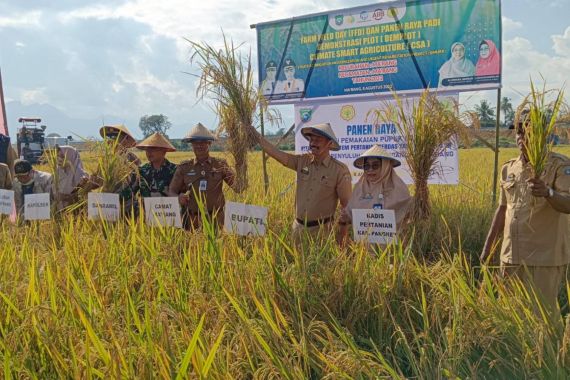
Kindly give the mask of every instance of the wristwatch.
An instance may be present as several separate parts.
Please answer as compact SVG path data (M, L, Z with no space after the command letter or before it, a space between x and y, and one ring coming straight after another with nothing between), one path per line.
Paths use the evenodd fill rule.
M547 198L552 198L554 195L554 190L550 187L546 188L548 189L548 194Z

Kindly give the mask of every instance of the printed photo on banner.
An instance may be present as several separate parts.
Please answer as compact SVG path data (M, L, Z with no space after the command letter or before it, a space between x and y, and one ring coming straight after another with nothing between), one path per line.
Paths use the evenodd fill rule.
M370 115L373 111L391 104L395 104L393 100L371 100L355 102L325 101L308 101L295 105L295 122L297 131L306 126L324 123L330 123L340 144L340 151L331 152L331 156L346 164L351 171L353 183L357 183L363 171L353 166L354 160L367 150L376 144L391 154L391 156L401 161L402 165L395 169L398 174L406 184L413 184L403 153L406 147L395 125L390 123L379 123ZM459 166L457 141L450 141L436 163L436 169L429 180L429 184L459 184ZM308 141L299 133L295 134L295 150L297 154L307 153L309 148ZM458 95L447 95L439 98L444 101L458 102ZM410 111L415 98L410 97L403 101Z
M225 213L224 228L226 232L242 236L264 236L266 232L268 209L264 207L233 202L227 202L225 208Z
M464 91L499 88L501 84L501 24L499 0L435 0L410 2L398 1L345 9L324 14L301 16L294 19L257 24L259 82L262 94L271 102L294 103L302 98L309 99L342 96L389 93L395 90L401 93L413 93L428 87Z

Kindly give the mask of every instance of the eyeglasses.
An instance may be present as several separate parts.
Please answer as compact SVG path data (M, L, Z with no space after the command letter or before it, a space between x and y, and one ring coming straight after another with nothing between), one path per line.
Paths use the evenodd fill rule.
M376 162L372 163L366 163L363 165L363 169L364 171L377 170L380 168L381 168L382 164L381 162Z

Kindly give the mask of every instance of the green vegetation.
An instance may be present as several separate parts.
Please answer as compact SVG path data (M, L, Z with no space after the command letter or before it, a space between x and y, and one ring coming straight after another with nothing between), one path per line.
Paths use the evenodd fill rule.
M248 239L225 235L215 237L210 229L196 235L173 229L150 228L141 223L96 224L71 215L61 222L40 222L17 228L3 221L1 229L0 271L0 360L3 378L190 378L237 379L268 378L308 379L437 378L568 378L570 374L570 327L549 323L533 314L532 297L519 287L507 289L500 285L495 268L479 267L477 261L493 210L490 191L493 155L489 149L460 150L461 185L430 187L433 208L427 231L417 231L414 245L420 252L397 246L373 256L359 245L339 252L333 239L299 249L289 246L290 225L293 218L294 174L270 159L268 163L271 187L267 196L263 192L260 154L250 154L249 191L239 195L228 193L228 199L269 206L271 233L265 238ZM501 151L501 162L517 155L516 148ZM175 163L190 156L187 152L168 155ZM92 171L98 163L87 156L86 167ZM568 302L563 295L563 312L568 314Z

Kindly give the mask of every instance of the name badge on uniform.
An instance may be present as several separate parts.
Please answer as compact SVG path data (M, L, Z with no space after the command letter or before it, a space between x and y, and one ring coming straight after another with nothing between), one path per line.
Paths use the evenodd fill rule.
M362 199L367 199L365 200L373 199L373 198L372 194L368 193L364 194L361 198Z
M379 203L378 204L374 204L372 208L378 210L384 209L383 208L383 204Z
M199 184L199 191L206 191L207 189L207 180L201 180Z
M194 170L190 171L186 174L189 176L194 176L196 174Z

